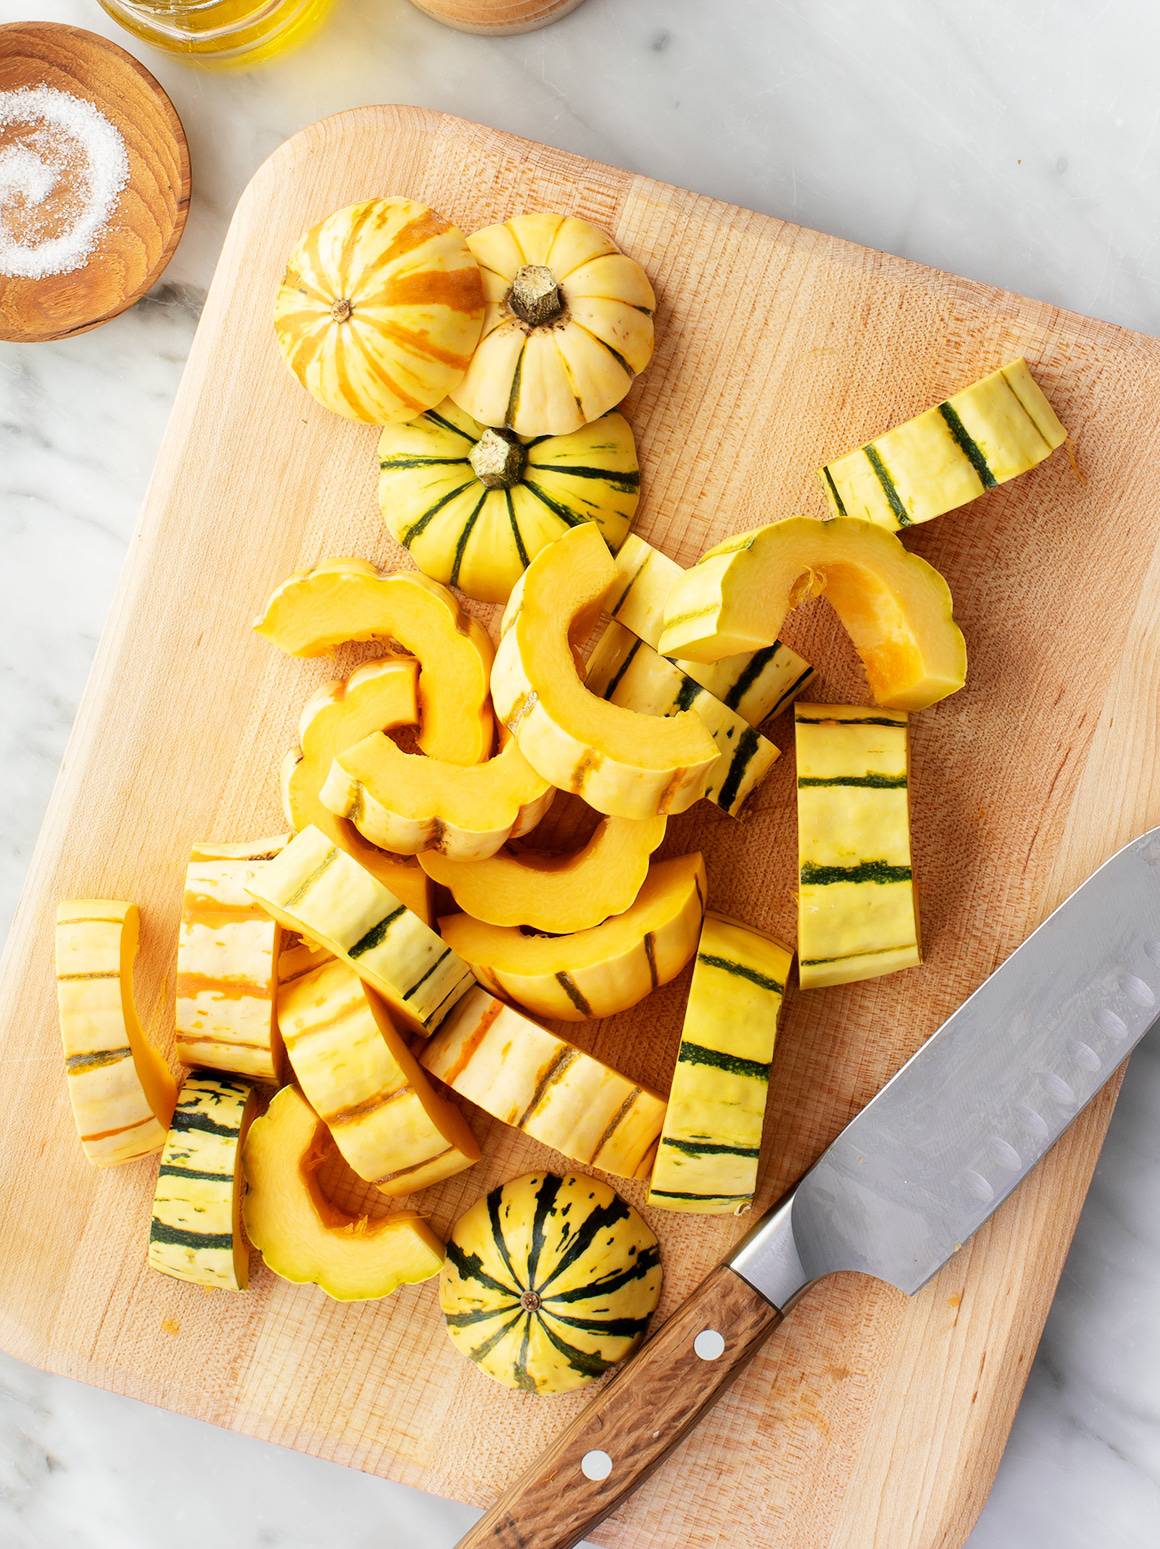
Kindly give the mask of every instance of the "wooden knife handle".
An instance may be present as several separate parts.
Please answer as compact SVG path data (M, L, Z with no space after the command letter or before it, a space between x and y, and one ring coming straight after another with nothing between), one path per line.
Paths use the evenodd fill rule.
M639 1485L712 1406L782 1320L782 1313L724 1264L712 1272L582 1414L460 1542L459 1549L570 1549Z

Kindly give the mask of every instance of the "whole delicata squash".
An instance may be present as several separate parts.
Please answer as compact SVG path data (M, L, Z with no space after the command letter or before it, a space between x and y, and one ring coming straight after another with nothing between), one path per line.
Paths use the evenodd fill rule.
M338 210L305 233L292 253L275 306L275 329L284 360L303 386L324 406L348 418L380 424L412 417L440 402L465 371L478 340L484 316L484 295L479 270L459 229L425 206L402 197L373 199Z
M635 376L647 366L653 353L655 295L647 276L636 262L622 253L607 234L586 220L551 213L531 213L479 230L467 242L481 269L487 305L482 336L464 378L449 391L459 407L485 425L510 427L522 436L564 435L608 412L624 398Z
M604 1182L584 1175L540 1173L523 1176L496 1188L475 1203L454 1225L439 1283L439 1297L450 1340L488 1376L509 1387L538 1393L564 1393L600 1376L639 1345L659 1299L662 1277L659 1245L642 1218Z
M544 546L581 521L593 521L614 553L628 533L638 503L640 479L634 439L629 423L618 413L609 413L571 433L527 440L511 430L487 428L449 400L409 423L385 427L379 442L379 501L388 528L426 574L483 601L504 602L528 563Z

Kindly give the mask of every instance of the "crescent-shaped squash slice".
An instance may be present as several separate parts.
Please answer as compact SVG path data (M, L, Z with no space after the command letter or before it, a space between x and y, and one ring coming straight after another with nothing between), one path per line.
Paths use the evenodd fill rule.
M638 818L686 810L702 793L706 776L720 754L704 724L689 711L662 718L614 706L591 692L581 680L571 643L587 636L615 574L613 561L595 526L586 522L568 531L534 559L510 599L492 674L492 692L497 713L514 735L526 760L551 784L579 795L594 809L609 815Z
M844 517L822 522L803 517L791 517L736 536L709 550L669 597L660 649L663 654L710 661L772 642L777 636L787 611L810 597L822 595L832 604L861 658L875 703L899 709L923 709L961 688L966 677L966 647L953 615L951 594L943 576L921 557L907 551L893 534L868 522Z
M422 1051L421 1062L433 1075L498 1120L520 1130L571 1159L626 1178L648 1176L666 1108L663 1099L477 987L461 1001L438 1034Z
M115 900L85 899L61 902L57 912L55 950L58 1009L69 1096L77 1129L87 1158L98 1166L117 1165L162 1149L176 1098L176 1084L167 1064L142 1031L133 999L132 972L139 939L139 911L135 904Z
M444 1256L441 1244L422 1217L411 1211L373 1219L343 1210L324 1194L317 1174L334 1150L328 1132L297 1088L288 1085L277 1093L265 1114L252 1123L243 1150L247 1186L243 1209L246 1231L270 1270L291 1283L314 1283L336 1301L379 1299L406 1284L426 1280L438 1273Z
M457 861L432 851L419 856L421 865L433 882L448 888L459 908L471 917L500 927L519 926L557 935L584 930L630 908L647 878L650 857L664 839L667 820L660 816L644 819L604 818L584 846L573 852L555 853L519 847L480 861Z
M634 903L625 912L587 930L559 936L529 935L517 928L488 925L461 913L439 920L442 937L473 969L480 982L535 1014L563 1021L610 1016L630 1007L680 972L695 952L705 904L707 873L700 853L655 862Z
M275 860L264 863L248 887L253 898L275 919L343 960L419 1032L430 1032L473 983L471 972L438 935L395 897L380 881L315 827L306 827Z
M337 754L323 788L322 798L331 811L350 821L370 842L406 855L434 849L458 859L479 859L494 855L506 840L534 829L549 807L556 791L527 762L513 738L487 762L464 766L406 752L380 731Z
M320 795L336 754L373 733L416 724L419 718L417 691L418 662L411 658L395 657L364 663L346 678L322 686L305 704L299 722L300 751L287 753L281 768L283 808L295 832L313 824L357 860L427 924L432 922L431 891L424 873L414 862L401 859L367 842L353 825L329 812Z
M375 640L392 641L420 662L418 693L420 712L419 745L429 756L459 763L474 763L490 756L494 730L489 701L488 675L492 660L492 643L479 621L469 616L449 589L418 573L383 575L361 558L337 557L289 577L271 595L253 630L289 655L311 657L329 653L342 643Z
M344 963L333 960L284 984L279 994L278 1017L291 1065L307 1100L327 1126L343 1158L355 1173L388 1195L411 1194L469 1167L479 1158L479 1148L464 1118L452 1104L436 1093L380 1001Z

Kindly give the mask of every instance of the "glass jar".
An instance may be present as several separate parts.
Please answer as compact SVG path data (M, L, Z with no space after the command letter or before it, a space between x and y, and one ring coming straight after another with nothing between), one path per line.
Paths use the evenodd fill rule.
M104 10L133 35L151 45L200 63L250 65L293 47L316 29L332 6L334 0L98 0Z

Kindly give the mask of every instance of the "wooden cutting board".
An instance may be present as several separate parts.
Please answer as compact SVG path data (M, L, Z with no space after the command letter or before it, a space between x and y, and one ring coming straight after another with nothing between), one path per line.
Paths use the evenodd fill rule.
M507 1393L483 1378L449 1346L430 1286L407 1289L386 1303L344 1307L260 1271L249 1295L200 1292L148 1272L143 1261L154 1165L100 1173L85 1165L71 1130L54 1020L50 918L58 895L97 894L138 899L146 921L138 1000L156 1035L170 1041L175 941L186 849L196 839L249 837L280 826L275 771L307 694L334 668L284 659L246 629L268 591L290 571L336 552L400 563L375 507L375 432L324 413L281 367L271 328L272 296L300 230L348 201L395 190L430 202L468 230L528 208L562 208L598 221L647 267L660 295L656 358L628 401L644 468L639 531L685 563L722 535L794 511L823 512L816 465L1024 353L1075 439L1039 470L907 537L948 576L972 656L967 690L914 719L915 854L922 882L925 967L860 986L789 996L776 1061L759 1203L772 1201L969 991L1097 862L1160 815L1160 533L1153 494L1160 443L1160 343L491 130L413 108L373 107L332 117L290 140L258 171L232 223L8 947L0 1038L0 1346L38 1365L465 1501L486 1503L585 1402ZM860 1277L838 1278L814 1292L704 1427L597 1537L621 1548L933 1549L963 1541L991 1484L1113 1105L1107 1092L985 1230L913 1301ZM704 806L672 823L667 852L704 847L712 903L792 941L795 850L791 756L785 756L740 823ZM668 1083L686 987L685 978L625 1016L571 1033L639 1079ZM560 1158L481 1118L486 1161L421 1199L441 1227L492 1183ZM731 1245L744 1223L650 1213L666 1252L666 1312ZM847 644L821 606L794 616L791 640L822 668L816 697L864 698ZM772 732L791 755L791 727Z

